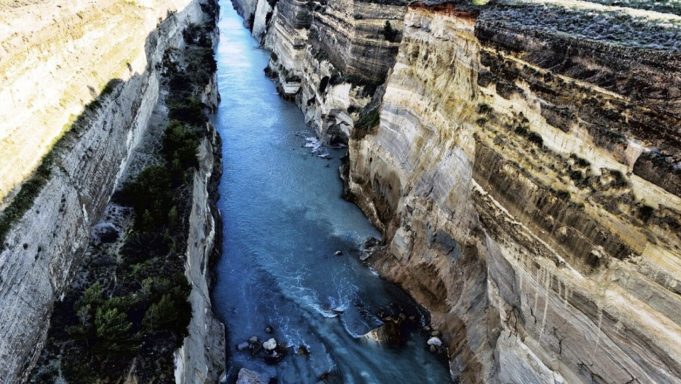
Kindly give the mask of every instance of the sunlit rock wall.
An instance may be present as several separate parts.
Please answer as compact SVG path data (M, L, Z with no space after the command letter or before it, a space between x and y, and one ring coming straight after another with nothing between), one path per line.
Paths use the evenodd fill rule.
M375 262L380 272L403 285L432 312L434 324L443 331L449 348L452 376L464 382L630 382L653 383L681 381L681 357L681 194L678 188L681 115L679 93L681 78L678 39L681 28L678 16L577 2L523 2L476 8L464 5L414 6L408 10L398 59L388 79L378 126L356 127L357 139L350 142L350 186L359 204L384 230L388 244L385 254Z
M324 3L294 0L281 0L277 3L264 45L274 53L268 69L276 80L281 93L296 100L305 113L306 121L318 130L319 135L329 141L346 142L354 121L362 108L367 105L376 86L383 82L388 71L392 67L399 43L403 15L406 10L404 1L376 1L342 0ZM392 33L386 33L386 23L389 23Z
M109 79L121 78L106 96L100 98L97 107L88 111L77 132L71 132L56 152L50 179L36 197L31 208L12 227L0 252L0 382L13 383L28 371L35 354L41 350L53 302L61 296L81 258L92 225L97 222L133 149L145 134L151 114L159 96L159 74L166 49L183 45L182 30L191 23L206 22L200 0L166 1L29 2L2 3L3 27L0 31L3 54L0 60L0 72L5 78L0 85L0 93L5 102L0 108L0 148L3 159L0 163L0 181L3 188L10 187L29 173L70 118L81 113L83 105L93 99ZM212 363L206 363L204 345L214 345L204 339L209 327L214 323L207 297L197 298L198 290L206 291L206 253L212 252L212 218L205 207L194 214L192 239L206 240L188 251L188 278L193 279L192 304L194 310L203 312L194 321L182 358L186 360L179 372L193 379L196 372L207 372ZM199 174L205 181L195 184L197 204L207 205L205 190L207 171Z
M110 80L119 78L125 80L146 70L145 41L161 19L165 19L169 12L187 7L188 0L74 1L53 0L47 1L29 1L0 2L0 101L0 151L2 158L0 165L0 202L9 195L35 168L54 143L83 111L83 107L97 96Z
M318 1L280 0L264 23L265 46L273 52L268 71L284 96L295 99L318 134L327 141L349 141L349 165L345 178L353 198L385 234L386 247L372 262L383 275L401 284L431 312L434 326L441 330L448 345L452 377L460 382L567 383L681 382L681 189L681 8L673 2L548 0L458 1L430 0L408 6L400 1Z

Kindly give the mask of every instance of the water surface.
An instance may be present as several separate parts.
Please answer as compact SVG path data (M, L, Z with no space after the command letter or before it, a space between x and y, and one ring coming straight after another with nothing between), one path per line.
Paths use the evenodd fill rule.
M425 335L418 333L412 335L404 348L390 348L364 335L381 323L375 314L381 307L393 303L400 303L410 311L418 311L401 290L379 278L357 260L359 244L369 236L380 236L355 205L341 199L342 186L337 171L342 150L328 149L331 159L322 159L304 145L312 143L313 132L306 127L302 114L295 105L280 98L273 84L263 73L269 56L250 35L228 1L223 1L220 20L221 39L217 53L219 89L222 97L216 119L218 129L222 137L224 170L220 185L221 200L219 204L224 222L223 255L217 265L217 279L213 294L215 310L228 327L228 352L231 366L248 368L278 379L278 383L313 383L330 371L329 381L348 383L442 383L448 381L447 367L426 350ZM268 325L273 327L276 340L294 348L304 345L310 350L310 356L300 356L292 351L279 364L269 365L261 358L236 350L235 345L255 335L262 339L270 336L263 331ZM344 255L335 256L337 249Z

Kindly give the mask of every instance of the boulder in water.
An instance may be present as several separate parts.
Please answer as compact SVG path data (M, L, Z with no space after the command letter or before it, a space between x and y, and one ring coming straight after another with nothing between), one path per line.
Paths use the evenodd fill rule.
M373 237L368 237L364 242L361 247L361 251L360 258L361 261L366 261L376 253L382 248L380 240Z
M339 256L343 254L344 253L340 250L337 250L335 253L336 256Z
M259 340L257 336L254 336L250 337L248 342L252 344L256 344L259 343Z
M241 342L243 343L239 343L236 348L237 348L238 351L244 351L249 349L251 345L249 342Z
M236 384L265 384L268 382L262 378L259 374L253 371L243 368L239 372Z
M267 327L266 325L265 332L269 334L273 333L273 327L268 325Z
M443 343L442 344L442 340L435 336L428 339L427 344L428 345L430 346L441 347Z
M263 343L262 345L265 350L270 351L274 351L277 347L277 342L274 338L270 338L270 339L264 342Z

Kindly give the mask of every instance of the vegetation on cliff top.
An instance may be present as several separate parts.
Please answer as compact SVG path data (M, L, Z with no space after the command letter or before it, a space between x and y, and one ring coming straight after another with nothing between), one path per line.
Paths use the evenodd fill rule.
M77 117L69 126L64 133L56 142L48 153L43 158L41 163L28 180L25 181L17 193L8 205L0 214L0 251L6 246L5 241L8 233L14 223L21 218L33 205L35 199L39 194L50 179L52 175L52 169L58 159L58 155L60 151L65 150L74 137L82 133L82 131L88 124L99 112L103 101L123 82L119 79L115 79L108 82L98 97L94 100L86 105L82 114Z
M212 53L212 26L202 27L190 24L183 35L187 45L183 52L169 48L164 59L164 81L169 90L166 100L169 110L169 121L161 139L157 164L148 167L122 186L113 199L116 203L130 208L134 214L134 222L119 246L110 248L115 254L98 258L88 269L98 269L98 273L89 273L90 278L69 290L64 300L55 305L49 337L40 362L31 379L33 383L52 382L59 371L69 383L116 383L133 367L140 382L174 383L174 367L173 354L188 334L187 328L191 319L191 306L187 298L192 289L184 274L184 257L189 226L193 176L198 165L197 152L201 138L206 135L206 108L198 99L211 80L216 68Z

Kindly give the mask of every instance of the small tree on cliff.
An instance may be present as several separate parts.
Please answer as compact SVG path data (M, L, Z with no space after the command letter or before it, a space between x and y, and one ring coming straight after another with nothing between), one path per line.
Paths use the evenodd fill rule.
M383 34L386 40L392 42L396 41L398 35L398 31L393 28L390 22L391 21L386 21L386 22L383 29Z

